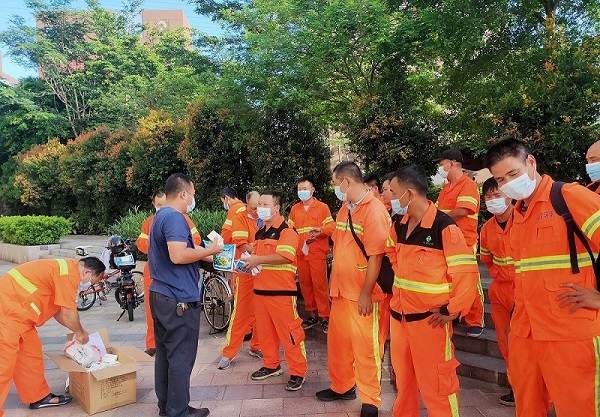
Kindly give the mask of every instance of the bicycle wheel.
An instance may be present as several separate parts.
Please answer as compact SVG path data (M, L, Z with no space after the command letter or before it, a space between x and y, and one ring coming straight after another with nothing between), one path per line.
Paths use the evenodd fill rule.
M97 295L95 288L92 283L88 289L79 292L77 298L77 311L85 311L91 308L95 302Z
M134 308L133 301L128 301L127 304L128 317L129 321L133 321L134 319L134 314L133 312Z
M144 297L145 293L144 288L144 280L143 273L139 271L132 271L132 279L133 279L135 283L135 287L137 294L138 300Z
M115 290L115 298L119 305L119 307L120 305L123 309L124 303L126 303L126 297L121 287L117 287Z
M229 324L233 307L233 303L230 299L231 293L229 286L225 284L221 278L212 276L205 282L202 294L202 302L204 309L204 314L210 326L215 330L220 332L226 329Z

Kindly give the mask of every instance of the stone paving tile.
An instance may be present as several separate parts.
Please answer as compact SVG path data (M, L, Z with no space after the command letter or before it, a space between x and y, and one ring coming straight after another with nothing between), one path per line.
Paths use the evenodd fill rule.
M274 416L283 415L283 397L278 399L250 399L242 400L242 405L240 417L259 416Z

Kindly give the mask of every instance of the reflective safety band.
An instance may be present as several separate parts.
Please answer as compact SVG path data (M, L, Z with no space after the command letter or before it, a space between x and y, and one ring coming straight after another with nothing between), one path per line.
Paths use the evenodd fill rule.
M296 254L296 250L293 246L287 245L277 245L276 248L276 252L286 252L290 254L295 256Z
M546 270L559 269L571 269L570 256L568 255L545 256L541 257L527 258L520 260L514 261L516 270L517 273ZM588 252L584 253L579 253L577 256L579 267L588 267L592 266L592 262ZM595 254L593 255L596 257L599 255Z
M381 367L382 363L380 350L379 337L379 302L372 303L372 312L371 314L373 318L372 327L372 344L375 363L377 367L377 380L379 381L381 378Z
M333 218L332 217L328 217L324 220L323 220L322 224L323 226L331 222L333 222Z
M198 233L198 231L196 227L194 227L190 229L191 234L193 235Z
M478 216L479 218L478 214L474 214L472 215L468 215L467 217L472 220L478 221Z
M296 232L299 234L307 233L313 229L313 227L303 227L305 228L300 228L296 229Z
M246 231L234 231L232 234L232 238L247 238L249 237L249 233Z
M349 224L346 222L336 222L336 229L339 230L346 231L350 230ZM356 234L364 234L364 228L361 226L355 223L353 223L353 227Z
M224 223L224 225L231 226L232 224L232 220L226 219Z
M232 330L237 325L236 320L239 303L234 302L233 309L231 314L230 321L227 331L226 336L226 343L227 347L230 343ZM238 294L239 288L239 277L236 273L234 281L235 281L234 290L235 288L234 296L234 300L239 300Z
M68 275L69 272L67 262L63 259L56 259L59 265L59 272L61 276L64 275Z
M493 264L500 266L503 266L514 265L514 260L510 257L501 258L494 255L493 258Z
M595 232L600 226L600 211L597 211L584 222L581 228L584 234L590 239L592 239L592 237Z
M460 202L465 202L473 204L476 208L477 207L478 203L477 199L473 198L475 197L467 196L459 196L457 199L457 203Z
M16 282L29 293L32 294L36 291L37 291L37 287L33 284L26 278L17 270L16 269L12 269L8 271L8 274L11 275Z
M487 248L481 247L480 248L480 255L490 255L491 253Z
M392 248L395 247L395 243L393 239L389 236L388 237L386 241L386 247Z
M450 334L449 323L444 324L445 336L445 361L448 361L452 359L452 347L451 338Z
M448 399L450 404L451 413L451 417L459 417L459 409L457 397L456 393L455 393L448 395Z
M236 210L236 214L238 214L242 212L246 211L246 207L244 206L241 207Z
M145 233L140 233L140 236L139 234L138 239L148 239L148 235Z
M413 281L402 278L394 277L394 286L398 288L419 293L434 294L439 294L450 293L451 289L451 283L440 283L442 284L426 283L417 281Z
M594 385L595 401L595 413L596 411L595 417L600 417L600 335L593 338L596 368Z
M361 266L357 265L356 267L357 269L358 270L362 272L362 271L366 271L367 270L367 266Z
M282 265L263 265L262 268L264 270L277 271L281 271L290 272L295 274L298 268L290 264L284 264Z
M475 256L466 254L462 254L460 255L454 255L446 257L446 260L448 267L467 265L473 265L477 266L477 262Z
M41 312L36 304L32 302L31 304L30 302L30 307L35 311L38 316L41 315Z

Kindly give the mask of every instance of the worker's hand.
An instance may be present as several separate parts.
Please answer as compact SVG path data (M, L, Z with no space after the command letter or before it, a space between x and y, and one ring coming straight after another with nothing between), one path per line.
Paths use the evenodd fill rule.
M306 239L306 243L309 244L313 243L316 239L312 237L310 237L308 238ZM308 235L310 236L310 234Z
M557 299L560 303L560 307L567 307L572 304L574 304L570 310L571 314L581 308L600 310L600 293L595 289L582 287L579 285L572 283L565 283L560 286L573 289L571 291L567 291L559 295Z
M314 240L315 240L321 236L321 229L319 228L314 228L309 231L309 236Z
M262 261L260 256L256 255L251 255L249 258L245 259L245 264L241 267L248 270L251 270L256 267L262 264Z
M452 321L458 317L458 313L454 315L448 316L440 313L440 308L435 308L428 310L433 313L428 322L428 324L435 328L438 326L443 327L447 323Z
M81 344L85 344L88 343L89 339L89 335L88 332L82 329L80 332L75 333L74 338L75 340Z
M372 312L373 305L371 293L366 293L362 292L358 300L358 309L359 315L364 316L369 316Z
M222 241L218 240L214 240L207 248L213 256L214 255L221 253L223 250L224 245Z

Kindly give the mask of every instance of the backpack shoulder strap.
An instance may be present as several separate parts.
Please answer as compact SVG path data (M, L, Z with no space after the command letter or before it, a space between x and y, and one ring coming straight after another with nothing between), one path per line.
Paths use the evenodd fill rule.
M363 243L357 235L354 229L350 212L348 214L348 222L351 232L356 243L367 260L369 259L369 256L367 255L365 247Z

